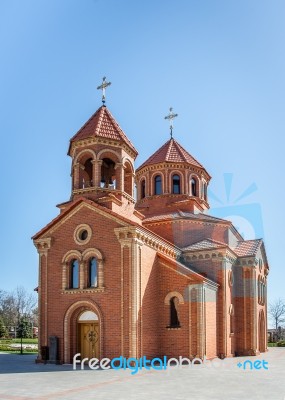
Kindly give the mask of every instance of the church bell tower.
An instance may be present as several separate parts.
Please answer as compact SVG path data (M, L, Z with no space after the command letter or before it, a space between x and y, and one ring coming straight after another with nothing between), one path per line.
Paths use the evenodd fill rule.
M123 207L126 214L131 214L134 210L135 199L134 198L134 162L138 154L137 151L118 124L105 104L105 90L111 83L106 81L104 76L102 84L96 88L102 90L102 105L70 140L68 154L72 159L71 178L72 176L72 186L71 201L84 197L117 212Z

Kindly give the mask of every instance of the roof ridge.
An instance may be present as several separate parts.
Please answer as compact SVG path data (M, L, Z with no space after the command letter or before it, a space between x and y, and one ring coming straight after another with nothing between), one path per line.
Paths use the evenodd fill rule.
M103 112L101 112L99 116L98 123L97 125L94 134L95 132L95 135L99 134L101 127L103 121L105 108L103 108L105 106L102 106L102 108Z
M150 156L149 157L146 161L141 164L141 166L137 168L137 170L144 166L145 165L151 162L152 160L157 154L158 153L163 150L166 145L168 144L169 140L165 143Z
M209 238L207 238L203 240L205 240L212 241L210 242L217 243L223 245L227 245L227 246L229 245L220 241Z
M173 144L175 145L176 149L177 150L181 157L181 158L185 160L185 162L187 162L187 158L185 156L185 152L181 151L184 150L174 138L173 141L174 143Z
M213 240L214 239L207 238L203 238L205 239L202 239L198 241L188 245L182 248L185 249L189 247L194 246L198 244L203 242L208 241L212 243L219 244L219 245L228 246L229 248L228 244Z
M88 124L96 115L97 114L99 113L103 106L102 106L98 108L90 117L82 126L71 138L70 141L71 143L75 137L85 128Z
M178 141L175 141L181 150L182 149L186 154L190 155L190 156L196 163L200 165L200 167L204 168L201 163L186 150Z
M165 143L169 143L168 149L167 152L165 159L168 160L170 154L173 147L174 140L172 137L170 140Z

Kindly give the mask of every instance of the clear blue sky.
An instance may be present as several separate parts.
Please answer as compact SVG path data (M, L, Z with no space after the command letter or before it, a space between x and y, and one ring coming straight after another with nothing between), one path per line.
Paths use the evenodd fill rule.
M210 201L215 213L223 216L232 215L246 233L264 236L271 269L269 280L269 300L284 296L285 267L283 254L285 249L283 204L285 193L284 189L285 23L285 2L281 0L198 1L194 0L146 0L142 1L120 0L76 0L20 1L11 0L0 2L0 48L1 52L0 75L1 177L1 262L0 288L10 290L20 284L31 290L37 286L37 254L30 237L57 215L56 204L68 200L70 195L70 160L66 154L70 138L100 105L100 93L95 90L103 75L113 82L107 94L107 105L139 152L137 166L169 138L168 123L163 119L171 105L179 115L175 123L174 137L195 157L202 162L212 176L211 190L222 202ZM256 190L234 203L251 184Z

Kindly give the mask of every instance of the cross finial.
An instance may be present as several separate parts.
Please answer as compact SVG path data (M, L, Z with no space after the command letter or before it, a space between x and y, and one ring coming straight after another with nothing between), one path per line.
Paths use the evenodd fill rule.
M177 117L179 115L174 113L173 112L173 108L171 107L170 106L169 113L166 117L165 115L165 119L169 120L170 124L170 135L172 139L173 123L173 119Z
M102 102L104 106L105 104L105 91L106 87L110 86L111 84L111 82L106 82L106 77L103 77L102 84L96 88L98 89L96 90L102 90Z

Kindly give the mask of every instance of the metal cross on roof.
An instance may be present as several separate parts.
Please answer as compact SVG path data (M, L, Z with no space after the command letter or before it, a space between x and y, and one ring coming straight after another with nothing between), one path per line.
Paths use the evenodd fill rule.
M179 115L174 113L173 114L173 109L174 108L170 107L169 112L169 114L163 118L169 120L170 124L170 133L172 139L173 123L173 119L177 117Z
M97 90L102 90L102 102L104 106L105 103L105 91L106 87L110 86L111 84L111 82L106 82L106 77L103 77L103 80L101 85L97 87Z

